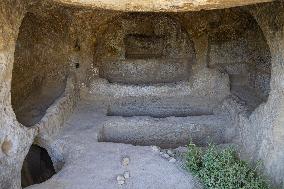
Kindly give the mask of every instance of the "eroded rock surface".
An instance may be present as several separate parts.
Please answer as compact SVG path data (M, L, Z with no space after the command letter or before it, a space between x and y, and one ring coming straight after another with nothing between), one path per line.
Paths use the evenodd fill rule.
M114 10L129 11L155 11L159 12L160 11L167 12L175 11L173 12L180 11L195 11L211 9L219 9L237 6L247 5L252 4L258 3L269 2L273 0L188 0L162 0L158 1L154 0L142 0L144 1L136 0L132 1L126 0L121 1L119 0L108 0L104 1L96 0L55 0L55 1L72 5L88 6L88 7L108 9Z
M210 123L212 128L207 135L224 137L226 142L238 143L243 158L253 161L261 160L264 166L262 172L276 185L282 188L284 181L284 153L283 104L284 26L284 6L282 1L256 0L162 1L73 0L1 0L0 5L0 189L21 189L21 171L26 157L32 144L38 145L47 150L57 172L50 180L30 188L79 188L87 183L86 188L105 183L104 188L115 188L119 186L115 177L129 171L130 178L124 180L123 187L134 188L155 188L156 179L160 181L159 188L195 188L193 180L175 165L174 160L164 159L152 151L150 147L133 146L124 144L102 143L97 141L102 135L104 124L116 119L126 121L123 125L135 130L137 135L143 137L143 123L137 130L129 124L133 120L149 119L149 129L172 117L169 129L165 129L160 136L169 135L178 140L182 138L180 133L175 135L174 123L182 128L181 119L198 121L204 117L213 116L214 120L225 120L222 126L226 132L221 132ZM120 167L120 159L125 156L130 156L129 170ZM196 132L203 135L195 138L202 144L204 132ZM144 135L151 138L151 132ZM89 104L81 106L78 102ZM99 173L97 166L101 168ZM27 174L27 178L33 175Z
M41 184L28 187L30 189L64 189L93 188L94 186L99 189L112 188L119 188L121 184L123 188L136 189L141 189L145 188L154 189L161 187L167 189L177 188L182 189L190 188L195 189L201 188L200 184L189 174L184 170L174 164L169 163L168 160L162 158L160 155L153 152L150 146L134 146L130 144L125 144L98 142L98 137L103 124L106 120L110 119L92 103L85 101L81 102L69 121L66 122L65 129L50 143L49 151L53 158L55 165L64 163L62 169L49 180ZM130 172L131 177L127 178Z

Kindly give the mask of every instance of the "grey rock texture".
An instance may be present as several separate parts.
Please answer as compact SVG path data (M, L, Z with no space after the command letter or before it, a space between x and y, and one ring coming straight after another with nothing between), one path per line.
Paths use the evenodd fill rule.
M186 59L169 59L165 58L163 59L139 59L119 60L115 59L111 61L112 60L105 60L102 66L102 72L101 76L106 79L110 82L132 84L146 84L167 83L178 82L183 80L187 80L190 77L191 65L193 63Z
M86 98L101 99L107 103L109 115L134 116L136 115L145 116L161 117L174 116L203 115L212 114L214 108L218 106L230 93L229 88L229 80L226 74L222 74L216 70L205 68L199 68L192 76L190 80L176 83L151 85L126 85L106 82L108 81L101 79L94 80L90 85L89 92L86 92Z
M230 31L218 31L218 33L214 35L209 33L209 67L219 67L219 69L229 74L232 87L233 86L247 86L256 90L257 93L263 98L267 99L270 89L271 61L271 57L268 44L266 43L265 38L262 33L260 28L255 20L248 20L251 18L243 16L245 17L239 19L239 23L231 26ZM225 35L223 41L216 37L219 35ZM238 39L233 34L229 35L228 33L238 33Z
M211 142L215 144L229 143L236 132L227 118L223 115L219 116L212 115L210 116L198 116L179 118L175 117L159 118L154 119L150 117L130 117L132 118L114 117L104 123L101 133L99 137L99 141L106 142L127 143L129 144L151 146L149 145L156 145L163 148L175 148L181 146L187 145L190 141L197 145L206 146Z
M50 153L54 159L54 164L59 163L63 159L64 166L49 180L41 184L28 187L28 189L77 189L79 188L90 189L95 187L99 189L112 188L120 188L117 180L117 176L122 175L119 179L124 181L123 188L136 189L142 189L147 188L152 189L161 188L170 189L174 188L181 189L189 189L187 188L197 189L201 188L197 181L189 174L184 170L162 158L159 154L154 153L150 147L135 146L128 144L121 144L98 142L97 135L104 122L109 118L105 116L91 102L80 102L74 113L66 123L65 127L50 144ZM125 170L129 171L131 175L130 179L125 180L123 174ZM124 157L128 157L127 166L122 165L122 160L126 161ZM57 151L57 155L51 152ZM92 122L95 118L96 122Z
M172 17L165 14L158 16L152 13L147 14L141 13L134 14L124 14L117 18L110 19L111 24L105 26L102 31L98 31L99 40L96 44L95 61L94 63L98 66L103 63L104 60L131 59L167 59L171 58L176 59L187 59L191 63L195 63L195 58L194 47L190 37L181 23ZM130 36L132 43L128 43ZM158 38L160 42L154 41Z
M21 171L24 160L32 144L37 144L47 149L57 172L50 180L29 188L92 188L96 186L104 188L119 188L115 177L124 173L125 168L120 167L120 159L127 154L131 160L129 167L131 176L122 187L128 188L155 188L155 182L161 188L196 188L192 177L152 151L150 147L142 147L123 144L101 143L97 141L105 122L110 121L108 115L149 115L155 117L204 115L206 119L211 116L229 118L234 138L233 142L239 144L241 157L254 162L260 159L264 164L263 172L276 185L283 188L284 178L284 119L284 84L284 36L284 5L281 1L227 9L217 9L228 7L264 2L260 0L240 1L233 0L211 1L192 1L192 4L184 4L184 1L131 1L119 1L59 0L1 0L0 5L0 189L21 189ZM187 58L192 62L190 76L187 80L174 83L146 85L130 85L111 83L97 77L102 73L102 59L107 58L125 59L142 55L154 58ZM27 128L19 118L20 101L37 105L30 94L31 91L38 95L36 99L41 99L40 94L48 89L59 87L54 93L49 91L47 102L39 101L39 107L35 107L26 118L37 118L37 124L32 124ZM80 106L80 110L72 114L81 96L81 103L88 101L89 106ZM210 9L206 11L174 13L170 11L197 10ZM148 10L169 13L149 13L143 12ZM146 46L146 52L139 48L141 44ZM143 13L126 12L130 10L137 10ZM133 120L136 118L119 118L123 120ZM174 118L178 120L193 118ZM90 9L99 7L108 9ZM155 118L149 118L151 124ZM143 76L141 81L149 77Z

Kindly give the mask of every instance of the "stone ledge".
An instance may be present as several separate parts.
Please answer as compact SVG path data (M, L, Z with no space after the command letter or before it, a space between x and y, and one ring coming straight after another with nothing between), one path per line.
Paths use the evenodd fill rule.
M216 116L212 115L210 116L175 117L162 118L140 117L134 117L128 118L116 116L104 123L99 139L99 141L104 142L127 143L137 145L156 145L165 148L173 148L186 145L191 141L198 145L205 146L210 142L217 144L228 143L234 137L231 130L234 130L230 121L223 116Z

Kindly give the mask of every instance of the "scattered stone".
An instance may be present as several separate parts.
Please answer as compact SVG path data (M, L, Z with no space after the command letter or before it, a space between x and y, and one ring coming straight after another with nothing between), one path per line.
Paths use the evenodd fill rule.
M123 185L125 182L125 177L122 175L118 175L117 177L117 181L119 185Z
M124 174L124 178L126 179L130 178L130 174L129 171L125 171Z
M151 146L152 150L153 151L158 153L159 151L160 153L160 148L157 146Z
M125 180L124 176L122 175L118 175L117 177L117 181Z
M12 142L10 140L6 140L2 143L2 147L1 147L4 154L9 155L12 148Z
M169 161L171 163L175 163L176 161L176 159L174 158L170 158Z
M188 149L187 147L179 147L175 149L175 152L181 154L185 153L189 150Z
M123 181L118 181L119 186L120 185L122 185L126 182L122 180Z
M162 156L163 157L167 159L171 157L166 153L163 153Z
M174 156L174 152L171 150L167 150L167 154L171 156Z
M122 165L124 166L128 166L130 162L130 161L129 157L124 157L122 160Z

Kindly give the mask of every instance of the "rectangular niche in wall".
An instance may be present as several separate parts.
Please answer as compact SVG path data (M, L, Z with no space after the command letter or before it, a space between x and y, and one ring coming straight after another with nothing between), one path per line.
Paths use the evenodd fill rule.
M164 37L153 35L134 34L130 34L125 36L124 40L125 46L125 58L128 59L145 59L156 58L160 58L163 56L164 42Z

